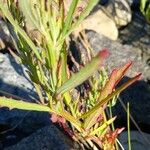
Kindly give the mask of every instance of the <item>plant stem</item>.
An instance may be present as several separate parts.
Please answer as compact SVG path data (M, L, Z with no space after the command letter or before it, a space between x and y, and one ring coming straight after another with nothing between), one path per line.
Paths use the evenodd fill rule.
M127 104L127 122L128 136L128 150L131 150L131 142L130 129L130 114L129 101Z

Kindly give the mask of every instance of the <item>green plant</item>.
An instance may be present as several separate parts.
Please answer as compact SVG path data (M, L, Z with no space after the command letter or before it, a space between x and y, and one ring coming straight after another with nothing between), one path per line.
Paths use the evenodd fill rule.
M140 0L140 9L143 14L148 22L150 22L150 4L149 0Z
M67 39L71 33L90 12L93 7L97 4L98 0L89 0L84 10L79 13L77 8L81 6L78 4L78 0L73 0L69 8L69 13L66 12L65 1L59 0L36 0L32 1L28 0L20 0L17 4L12 0L5 1L0 0L0 8L5 20L9 22L13 27L16 34L13 40L17 50L17 54L11 51L12 55L27 67L29 76L34 85L39 97L36 103L15 100L10 98L2 97L0 99L0 106L7 107L11 109L19 109L40 111L44 111L51 114L51 120L60 124L69 135L82 146L87 148L111 150L116 149L115 144L117 136L123 129L116 129L113 131L110 126L112 124L116 117L108 117L105 112L108 104L112 106L112 100L126 88L137 80L138 80L141 74L139 74L116 89L115 88L118 83L123 77L133 62L128 63L118 69L114 69L108 78L105 77L103 67L103 63L108 54L108 50L105 49L101 51L87 64L76 73L71 73L67 64ZM90 88L86 92L86 96L82 96L79 91L75 94L78 95L74 98L72 90L88 79ZM98 76L93 74L98 70L99 74Z

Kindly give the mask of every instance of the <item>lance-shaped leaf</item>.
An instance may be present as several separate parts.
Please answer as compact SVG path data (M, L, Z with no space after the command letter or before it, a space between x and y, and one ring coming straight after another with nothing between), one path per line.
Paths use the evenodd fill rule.
M49 107L39 104L28 102L27 102L20 100L16 100L9 98L4 97L0 97L0 106L3 107L8 107L10 109L20 109L24 110L39 111L52 112L56 113L49 108Z
M17 32L21 35L24 40L25 38L25 40L30 47L33 51L38 59L42 61L41 57L38 50L37 49L37 48L33 42L31 40L26 33L19 25L15 19L14 21L13 15L12 17L11 13L8 8L7 4L2 1L4 0L0 0L0 9L5 17L6 17L13 26Z
M89 0L87 6L86 7L82 12L77 20L72 26L70 30L67 35L69 35L74 29L78 27L83 20L89 15L91 11L98 2L100 0Z
M0 97L0 107L7 107L11 110L12 109L18 109L25 110L36 111L47 112L56 114L64 118L70 122L75 126L77 130L81 131L82 130L80 121L75 118L68 113L69 112L63 111L62 113L60 112L56 112L56 111L51 109L47 106L39 104L28 102L27 102L20 100L16 100L9 98L4 97Z
M104 60L108 55L109 54L107 49L103 49L105 50L100 51L97 56L92 59L92 61L83 68L77 73L73 74L71 78L65 82L62 86L57 89L56 94L56 95L65 93L67 91L71 90L71 89L76 87L82 83L90 77L96 70L100 69L102 65Z
M124 66L119 69L114 69L111 74L108 80L103 89L102 89L99 97L97 103L104 99L110 94L112 93L115 86L123 77L129 68L131 66L132 62L128 62L128 63L124 65ZM102 107L98 107L100 108L85 119L84 128L87 129L88 129L94 125L97 121L97 119L101 113L102 113L103 109Z
M65 22L64 26L63 31L64 36L66 33L70 28L71 24L73 20L73 15L77 6L79 0L72 0L69 10L67 17L65 21Z
M102 90L101 91L99 99L98 97L98 102L105 98L110 94L111 94L115 87L124 76L128 70L129 68L132 64L131 60L130 62L129 62L119 69L114 69L111 74L106 84Z
M82 127L81 126L81 122L77 119L71 115L66 111L63 111L61 114L61 116L65 118L67 120L72 124L73 124L76 129L81 132L83 131Z
M99 109L101 107L105 104L109 102L113 97L119 94L129 86L139 79L141 77L141 73L140 73L134 77L130 79L125 83L115 90L112 94L108 95L105 99L102 100L92 108L92 109L85 113L80 117L79 116L79 120L81 118L85 119L84 118L88 117L93 113L97 112Z
M90 135L94 135L98 133L99 132L101 132L102 134L103 130L104 130L112 123L113 123L116 118L117 117L114 117L110 119L102 124L102 125L91 132Z

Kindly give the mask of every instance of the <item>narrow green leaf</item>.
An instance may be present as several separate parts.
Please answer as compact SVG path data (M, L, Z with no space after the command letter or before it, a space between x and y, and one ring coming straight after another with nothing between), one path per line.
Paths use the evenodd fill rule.
M10 109L19 109L26 110L39 111L52 112L56 113L49 108L49 107L39 104L28 102L23 101L19 100L15 100L10 98L2 97L0 97L0 106L3 107L8 107Z
M90 12L93 8L98 2L100 0L90 0L87 5L87 6L84 10L80 15L77 21L73 24L71 28L67 28L70 26L66 27L65 32L62 33L64 33L64 37L61 39L60 40L58 43L60 43L61 46L61 44L67 36L68 36L74 31L77 26L78 28L78 24L79 26L81 22L88 16ZM69 26L69 21L68 24ZM74 1L76 0L72 0Z
M102 124L102 125L91 132L90 135L94 135L98 133L99 132L101 132L106 129L109 125L113 123L116 118L117 117L114 117L110 119Z
M106 104L115 96L119 94L129 86L139 79L141 77L141 73L138 74L138 75L130 79L125 83L115 90L112 94L108 95L105 99L102 100L97 104L90 110L79 117L79 119L82 118L90 117L88 116L95 112L97 113L97 112L100 108L101 107L105 104Z
M45 112L54 113L58 115L63 117L70 122L75 126L77 130L81 131L82 130L80 121L75 118L68 113L69 112L64 111L60 113L57 112L51 109L47 106L46 106L39 104L28 102L23 101L19 100L15 100L10 98L2 97L0 97L0 107L7 107L11 110L12 109L20 109L25 110L36 111L40 111Z
M13 18L13 17L10 12L8 8L6 3L3 2L3 0L0 0L0 8L3 14L9 21L13 26L18 33L25 39L27 43L33 51L37 57L38 59L42 61L41 57L36 47L32 41L31 40L26 33L19 25Z
M57 89L56 94L56 95L65 93L65 92L70 90L75 87L79 85L89 78L96 70L100 69L103 63L103 60L108 56L108 52L105 48L105 50L100 51L98 55L92 59L92 61L83 68L77 73L73 75L72 76L70 79L65 82L62 86Z
M81 132L83 129L81 127L81 122L77 119L70 115L67 111L63 111L61 114L62 118L63 117L76 127L77 130Z
M147 0L140 0L140 8L143 14L145 14L145 9Z
M127 125L128 139L128 150L132 150L131 144L131 140L130 129L130 110L129 101L127 104Z
M64 36L69 29L71 25L73 19L73 15L77 6L79 0L72 0L69 10L66 20L64 26L63 31L62 32Z

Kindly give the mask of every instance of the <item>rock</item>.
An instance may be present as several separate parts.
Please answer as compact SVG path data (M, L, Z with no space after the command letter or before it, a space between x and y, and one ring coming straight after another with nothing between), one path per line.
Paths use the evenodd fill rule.
M0 49L3 49L9 45L10 46L11 45L12 47L13 43L13 42L11 38L10 33L8 29L7 25L3 20L2 21L0 17Z
M120 34L119 41L123 44L131 45L135 47L136 48L140 49L142 52L142 58L148 65L150 58L150 37L150 32L149 34L150 28L150 24L147 23L144 17L140 12L136 11L133 14L133 18L131 23L128 26L128 27L120 31Z
M70 140L64 135L53 125L48 125L50 126L47 126L38 130L34 133L29 136L30 137L25 138L15 145L12 146L4 149L5 150L71 150L73 145L72 141Z
M118 29L119 27L127 25L131 20L132 15L131 11L130 6L126 0L122 0L121 2L117 0L113 1L112 0L107 3L107 6L97 6L97 10L95 11L85 19L77 29L75 32L76 36L78 36L79 32L83 30L90 30L94 31L99 34L102 34L108 38L112 40L117 40L118 36Z
M10 111L8 108L0 108L0 121L1 137L0 138L2 142L3 146L5 146L8 144L13 144L17 142L18 136L21 138L30 134L36 130L46 125L50 125L50 117L48 113L38 112L29 111L17 110L15 109ZM0 52L0 95L3 95L3 91L7 92L20 97L26 100L26 101L35 102L35 101L38 97L35 91L31 82L28 78L25 71L26 69L24 66L17 64L15 60L8 54L1 54ZM7 138L11 135L13 136L13 142L11 138ZM14 136L16 136L15 140ZM1 133L4 132L4 134Z
M106 14L108 14L108 11L111 17L115 22L118 28L122 26L124 26L128 24L131 20L132 15L130 6L130 2L127 0L109 0L106 8L107 12L106 10Z
M134 63L128 74L128 77L131 77L135 75L139 72L142 72L143 76L141 77L145 80L148 80L146 79L150 78L150 73L149 66L146 64L144 64L141 55L141 50L130 45L124 44L124 45L119 43L119 42L112 41L102 35L99 35L93 32L88 32L87 37L88 35L89 42L96 53L100 50L104 48L108 48L110 53L110 55L108 59L106 61L106 66L108 69L109 74L114 68L119 67L119 66L124 64L130 60Z
M85 19L77 29L74 33L78 35L79 32L86 29L87 30L92 30L100 34L102 34L109 38L113 40L116 40L118 36L118 30L116 25L114 21L108 16L107 15L102 9L100 9Z
M142 136L141 133L137 131L132 131L130 132L131 136L131 142L132 150L150 150L150 135L146 133L145 134L144 132ZM126 132L122 132L119 137L119 140L124 148L126 150L128 149L128 133ZM143 136L144 135L144 138Z
M37 95L31 82L28 77L26 72L26 68L24 66L17 64L17 62L8 54L4 54L0 53L0 86L0 90L2 90L12 94L14 94L28 100L29 99L33 99L37 98Z

